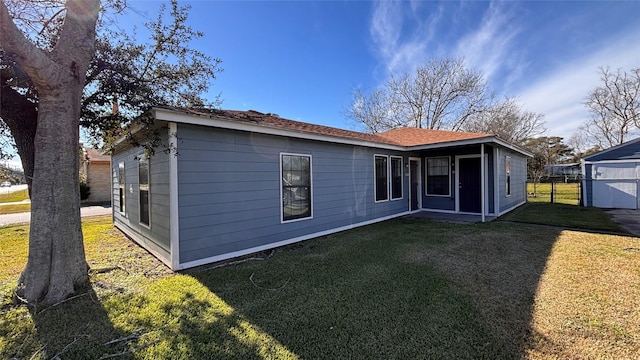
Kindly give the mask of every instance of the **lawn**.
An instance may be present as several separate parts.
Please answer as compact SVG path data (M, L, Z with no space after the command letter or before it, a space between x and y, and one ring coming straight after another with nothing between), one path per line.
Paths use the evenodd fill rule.
M28 192L27 188L23 190L17 191L9 193L4 192L0 189L0 203L13 202L19 202L25 200L29 198Z
M640 240L636 238L501 222L468 225L431 222L417 219L397 219L327 236L257 255L261 260L247 261L218 268L197 269L175 275L141 249L122 237L105 217L86 220L84 226L87 255L91 270L92 288L76 298L47 309L31 309L11 303L10 291L25 261L27 228L23 225L0 228L0 284L2 290L0 328L0 358L68 359L83 358L225 359L446 358L535 359L544 358L634 358L640 351L640 286Z
M555 183L554 199L554 203L558 203L574 205L579 205L580 183ZM534 193L534 183L527 183L527 191L529 195L528 200L530 202L542 202L549 203L551 200L551 193L552 183L538 183L536 186L535 196L530 195Z
M619 233L628 233L623 228L611 220L611 217L601 209L592 207L586 207L574 205L530 202L500 217L501 220L534 224L548 225L580 229Z
M25 212L29 212L31 204L29 203L22 203L20 204L0 204L0 215L5 214L9 214Z

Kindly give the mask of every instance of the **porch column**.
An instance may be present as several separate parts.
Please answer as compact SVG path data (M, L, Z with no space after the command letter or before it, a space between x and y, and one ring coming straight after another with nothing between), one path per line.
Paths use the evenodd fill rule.
M484 143L482 143L481 146L481 201L481 221L485 223L485 150Z

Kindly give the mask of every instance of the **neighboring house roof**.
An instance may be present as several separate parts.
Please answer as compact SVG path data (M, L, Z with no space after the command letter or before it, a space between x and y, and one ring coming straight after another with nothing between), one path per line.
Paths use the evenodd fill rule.
M409 148L422 149L444 146L445 143L450 146L476 144L493 142L512 149L528 156L533 156L529 152L499 139L493 135L489 134L410 128L395 129L383 133L373 134L347 130L286 119L280 117L276 114L264 113L253 110L246 111L175 107L167 106L158 106L153 109L156 118L160 120L208 126L216 126L225 128L276 134L288 135L297 134L298 137L316 140L343 142L352 144L365 143L382 144L402 150ZM193 118L194 115L201 118Z
M110 161L110 155L106 154L106 155L101 153L101 152L93 148L84 148L85 152L85 157L89 162L90 163L109 163Z

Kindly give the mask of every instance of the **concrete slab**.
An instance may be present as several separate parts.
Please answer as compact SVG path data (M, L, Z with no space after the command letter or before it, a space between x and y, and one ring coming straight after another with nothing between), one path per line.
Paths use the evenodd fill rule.
M640 210L622 209L613 209L605 211L611 216L613 221L617 223L634 235L640 237Z
M446 213L425 211L421 211L406 216L408 217L424 219L428 219L434 221L456 223L461 223L465 224L474 223L482 222L481 215L469 214ZM485 215L485 221L487 222L495 220L495 216L489 216Z

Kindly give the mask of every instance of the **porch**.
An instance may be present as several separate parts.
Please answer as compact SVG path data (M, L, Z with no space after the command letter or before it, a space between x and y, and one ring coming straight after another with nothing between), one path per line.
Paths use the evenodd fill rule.
M452 213L442 212L426 211L422 211L413 213L405 216L408 218L421 219L425 219L433 221L465 224L478 223L482 222L482 214L470 214ZM485 215L485 222L489 222L495 220L496 216Z

